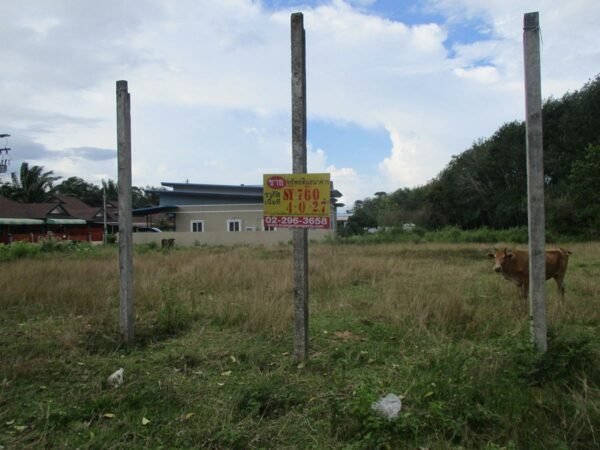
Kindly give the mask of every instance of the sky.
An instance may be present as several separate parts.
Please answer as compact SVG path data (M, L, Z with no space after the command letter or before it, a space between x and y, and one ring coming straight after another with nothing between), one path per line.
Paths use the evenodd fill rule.
M423 185L436 176L454 156L469 148L475 140L491 136L502 123L524 119L524 95L522 29L523 13L539 11L542 36L542 96L557 98L584 85L600 73L600 4L595 0L134 0L2 0L0 36L0 132L12 135L3 143L12 148L9 172L17 170L23 160L65 177L77 176L96 184L107 178L117 179L116 138L116 80L127 80L131 97L133 185L156 186L163 182L222 184L261 184L263 173L291 173L291 120L290 13L303 11L307 51L308 172L330 172L336 189L343 193L341 214L357 201L379 192Z

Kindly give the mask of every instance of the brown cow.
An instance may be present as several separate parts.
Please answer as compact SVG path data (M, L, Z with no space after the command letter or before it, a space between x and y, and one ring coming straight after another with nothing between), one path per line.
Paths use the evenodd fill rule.
M517 286L520 298L528 298L529 278L529 258L528 251L523 251L519 250L509 251L506 248L502 251L498 251L495 253L488 253L488 257L495 259L494 271L501 273L508 280L514 282ZM564 301L564 278L568 263L568 259L571 252L560 247L559 249L546 251L546 280L554 278L557 284L561 301Z

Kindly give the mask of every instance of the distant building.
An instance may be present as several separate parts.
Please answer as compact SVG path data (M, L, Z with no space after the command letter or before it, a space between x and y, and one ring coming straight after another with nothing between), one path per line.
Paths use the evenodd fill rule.
M139 216L161 213L169 213L174 215L176 238L181 243L199 242L204 243L223 243L254 242L258 243L275 240L277 235L269 238L259 237L259 232L270 232L275 230L265 228L263 222L263 185L223 185L163 182L162 186L172 189L166 190L150 190L146 192L159 194L159 206L134 210L134 215ZM331 188L331 223L336 225L336 200L343 194ZM335 226L333 230L312 230L309 232L316 236L335 235ZM279 230L279 240L287 240L291 232L286 229ZM240 236L235 238L223 234L243 233L244 238ZM143 240L154 239L150 235Z
M58 239L80 241L103 241L103 209L89 206L75 197L65 195L56 197L53 201L45 203L19 203L4 197L0 197L0 242L9 243L15 241L23 241L36 242L42 237L52 236ZM107 208L107 214L108 220L115 220L116 208Z

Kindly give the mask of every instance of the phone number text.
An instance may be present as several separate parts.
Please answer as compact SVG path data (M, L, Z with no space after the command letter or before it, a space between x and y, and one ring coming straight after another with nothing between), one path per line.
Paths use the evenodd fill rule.
M265 227L311 228L330 229L330 217L298 216L264 216L264 223Z

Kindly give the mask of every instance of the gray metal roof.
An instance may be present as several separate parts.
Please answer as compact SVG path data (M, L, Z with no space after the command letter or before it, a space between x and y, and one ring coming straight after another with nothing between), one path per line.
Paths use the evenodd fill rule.
M146 192L162 194L175 193L185 195L201 195L210 198L222 198L243 197L248 198L253 196L260 197L262 202L263 185L228 185L206 184L168 182L161 182L162 186L174 188L170 191L160 190L147 190ZM338 198L343 195L336 189L331 189L331 197Z

